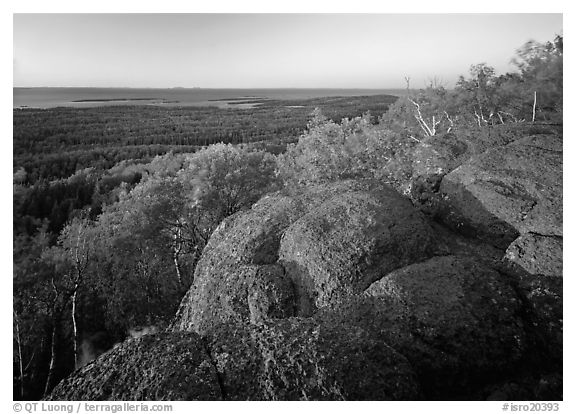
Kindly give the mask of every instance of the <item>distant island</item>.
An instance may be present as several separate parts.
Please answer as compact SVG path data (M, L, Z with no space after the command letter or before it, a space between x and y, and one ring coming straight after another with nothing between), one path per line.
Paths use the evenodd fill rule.
M105 102L126 101L156 101L160 100L161 101L165 101L165 99L163 98L154 98L147 97L143 98L105 98L85 99L73 100L72 102L78 103L85 102Z

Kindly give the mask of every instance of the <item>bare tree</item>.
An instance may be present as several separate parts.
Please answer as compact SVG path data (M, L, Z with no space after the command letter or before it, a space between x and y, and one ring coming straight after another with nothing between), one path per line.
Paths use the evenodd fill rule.
M52 388L56 369L56 365L58 357L60 324L63 312L71 295L69 290L58 286L52 277L51 281L52 289L54 294L51 306L52 326L51 335L50 358L49 368L44 390L44 396L48 395Z
M536 122L535 121L536 110L537 98L537 93L535 90L534 92L533 108L532 113L532 123Z
M87 242L86 225L86 219L80 221L72 231L76 234L72 235L75 239L72 254L73 254L74 268L74 275L72 278L72 292L71 296L72 300L72 305L71 314L73 326L73 344L75 367L79 367L79 340L77 318L76 312L78 299L78 292L84 280L86 270L88 266L90 258L90 246Z
M417 102L410 98L408 98L410 102L414 105L416 110L415 117L426 136L435 136L437 131L436 128L442 121L443 115L437 118L434 114L428 124L422 115L420 106Z
M59 245L50 250L49 259L56 265L57 271L63 276L59 280L59 286L58 288L53 280L53 289L56 296L61 296L66 297L66 301L71 299L71 308L70 313L73 332L73 350L75 366L78 367L80 358L79 351L79 333L77 313L80 291L85 281L88 266L91 258L92 252L91 244L89 242L90 234L89 230L90 226L90 220L85 216L82 217L73 219L62 231L58 241Z
M428 87L432 89L436 89L444 87L444 81L441 77L435 76L432 77L427 79L427 83Z
M19 318L14 309L13 310L13 320L15 333L15 337L17 344L17 353L19 365L20 385L20 396L23 400L24 396L24 370L23 361L22 344L20 332L20 322Z
M450 117L447 111L444 111L444 113L446 117L450 124L450 126L447 130L447 134L448 132L449 134L454 126L454 123L452 119Z

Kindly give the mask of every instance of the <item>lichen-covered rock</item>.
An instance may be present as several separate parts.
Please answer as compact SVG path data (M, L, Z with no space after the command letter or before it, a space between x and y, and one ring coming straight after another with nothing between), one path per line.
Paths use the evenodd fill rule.
M486 382L517 364L526 348L524 324L521 314L522 303L504 276L482 263L468 258L454 256L438 257L397 270L371 285L365 292L366 298L354 300L336 311L341 323L360 326L381 338L405 356L415 368L428 398L439 398L464 394L475 388L475 382ZM324 312L325 317L337 317Z
M430 224L434 231L437 241L437 248L438 252L437 256L446 256L448 255L472 257L489 263L500 262L502 258L502 250L492 245L478 239L470 238L455 232L442 223L436 222L431 220Z
M362 291L371 283L393 269L431 257L436 247L433 232L421 213L390 187L380 183L367 181L345 181L309 187L291 192L276 193L261 200L251 210L237 214L224 221L211 238L196 269L193 285L183 300L172 328L174 330L192 330L202 333L214 324L235 321L260 321L270 318L283 318L294 315L309 316L318 308L349 294Z
M264 290L277 292L278 303L266 305L275 309L269 316L292 315L294 311L294 305L287 302L293 294L291 285L282 280L283 268L274 265L278 258L278 248L284 230L310 207L332 196L341 187L346 188L346 183L337 183L331 189L319 186L296 196L284 193L278 193L264 197L253 206L251 210L237 213L225 219L212 234L195 269L194 283L182 300L171 329L202 332L214 324L237 320L261 319L262 314L251 316L249 302L249 287L257 283ZM254 302L255 296L251 295L252 308L256 309L261 306ZM273 286L264 286L266 280L272 281Z
M461 165L473 156L481 154L494 147L501 147L524 137L526 131L516 130L512 125L499 125L477 130L459 130L455 133L438 134L433 136L425 137L414 149L412 155L412 174L410 185L410 196L423 210L433 214L436 208L436 195L443 177Z
M283 268L278 265L249 265L232 262L213 267L206 265L206 260L196 274L195 283L183 299L171 330L176 331L195 331L202 333L211 326L218 323L249 321L255 322L271 317L281 318L292 316L294 312L294 297L292 285L289 280L285 277Z
M444 134L435 136L427 137L415 147L412 156L412 173L410 190L410 194L413 199L424 205L426 205L429 200L438 190L443 176L450 172L472 156L469 145L465 140L460 138L453 134Z
M486 389L474 399L481 400L504 401L525 401L529 400L546 401L559 401L563 400L563 387L562 373L547 374L539 376L529 376L518 378L501 383L492 385Z
M193 333L172 333L147 335L127 341L117 346L94 361L77 371L57 385L47 399L53 400L220 400L222 396L215 369L200 337Z
M399 353L382 341L361 328L334 324L327 320L317 320L313 318L289 318L274 320L264 320L256 324L232 322L211 327L202 339L195 333L168 333L148 335L121 344L61 382L49 396L49 400L325 400L412 400L421 398L420 387L409 362Z
M405 358L382 341L378 340L359 327L324 323L313 318L292 318L270 321L258 325L242 324L226 324L213 328L207 336L207 345L216 365L226 400L412 400L421 398L419 387L410 365Z
M518 238L510 245L506 251L505 258L514 263L533 275L557 276L562 278L563 254L563 241L562 237L553 237L530 234L523 235Z
M260 266L260 272L256 277L252 278L252 282L248 287L248 294L247 298L250 315L250 323L256 323L260 322L273 318L286 318L292 316L295 312L295 301L293 288L290 280L285 275L282 267L277 265ZM269 271L262 271L267 269Z
M279 261L284 267L287 275L293 282L296 290L298 314L305 316L313 314L316 309L330 304L343 298L363 291L373 282L395 269L431 257L436 247L433 231L421 213L416 210L407 199L402 197L390 187L383 186L369 190L351 191L341 194L336 194L301 217L286 230L280 244Z
M524 331L520 315L521 303L510 283L497 271L476 260L455 256L444 256L435 258L397 270L371 285L366 291L367 295L389 298L402 305L409 314L412 322L411 331L427 343L460 357L475 366L496 366L518 358L522 351Z
M414 152L413 169L415 176L434 174L443 174L451 171L460 165L472 155L470 147L467 141L454 134L444 134L427 137L415 148Z
M562 149L561 138L554 135L521 138L505 146L491 149L482 154L473 158L443 178L439 191L444 195L443 208L440 214L443 220L454 228L469 235L481 238L504 249L520 234L532 232L544 235L562 235Z
M561 368L563 356L563 279L556 276L526 275L520 280L520 289L526 300L531 317L529 321L531 330L537 337L537 345L541 350L538 356L539 362L549 366L557 365Z

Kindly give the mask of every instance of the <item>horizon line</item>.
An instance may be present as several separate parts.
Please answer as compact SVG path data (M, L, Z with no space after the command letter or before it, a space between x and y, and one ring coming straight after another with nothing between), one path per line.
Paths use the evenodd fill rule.
M181 87L177 86L167 87L152 87L118 86L12 86L13 89L19 88L19 89L48 88L66 88L70 89L74 88L93 89L206 89L235 89L239 90L258 89L312 89L316 90L320 89L333 90L388 90L392 89L396 90L403 89L407 89L404 87L284 87L280 86L276 87Z

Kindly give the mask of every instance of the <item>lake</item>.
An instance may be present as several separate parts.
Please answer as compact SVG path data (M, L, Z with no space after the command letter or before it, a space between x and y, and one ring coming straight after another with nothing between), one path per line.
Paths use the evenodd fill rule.
M235 108L241 108L253 105L255 103L241 104L243 100L250 101L272 99L290 100L342 96L362 96L386 94L393 95L403 95L406 91L402 89L224 89L178 88L163 89L147 88L55 88L27 88L13 87L13 108L37 108L74 107L82 108L87 107L122 105L198 106L211 106Z

